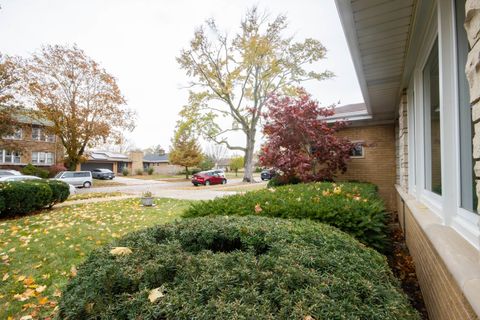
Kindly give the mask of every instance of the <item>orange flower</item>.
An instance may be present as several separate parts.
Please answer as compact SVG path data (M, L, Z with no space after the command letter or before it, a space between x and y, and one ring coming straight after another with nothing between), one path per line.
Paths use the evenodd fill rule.
M261 208L260 204L257 203L255 206L255 213L260 214L258 213L262 212L263 209Z

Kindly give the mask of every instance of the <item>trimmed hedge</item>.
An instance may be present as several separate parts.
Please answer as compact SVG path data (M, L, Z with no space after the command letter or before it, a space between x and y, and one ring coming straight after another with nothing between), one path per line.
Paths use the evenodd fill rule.
M64 290L59 305L58 318L63 319L307 319L309 315L315 319L419 319L417 312L411 307L387 265L385 257L374 250L364 246L348 235L329 226L304 220L289 220L249 216L251 217L213 217L189 219L132 233L110 245L92 252L86 261L78 267L78 275L70 281ZM123 247L124 255L114 254L113 247Z
M29 213L47 207L52 207L54 204L65 201L69 194L69 185L61 181L33 180L28 181L16 181L0 183L0 217L10 216Z
M387 216L383 202L378 196L376 186L368 183L344 183L339 185L332 183L323 182L305 184L291 185L240 194L207 201L195 202L184 212L184 217L192 217L212 215L250 215L255 214L259 215L286 218L307 218L334 226L348 233L364 243L382 251L385 247L387 239L386 234Z

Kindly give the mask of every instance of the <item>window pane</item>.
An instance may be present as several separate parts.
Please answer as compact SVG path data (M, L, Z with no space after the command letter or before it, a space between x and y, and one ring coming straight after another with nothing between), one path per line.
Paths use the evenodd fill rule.
M19 160L21 160L20 158L20 154L19 152L15 152L13 153L14 159L13 163L14 161L14 163L18 163L22 162Z
M441 172L441 147L440 124L439 84L438 48L438 40L436 40L423 71L424 93L425 127L425 175L426 189L438 194L442 195Z
M31 163L33 164L37 164L38 162L38 152L32 152L32 158Z
M35 140L40 140L41 131L40 128L36 127L33 127L32 130L32 139Z
M12 160L12 152L8 151L6 151L5 156L5 163L10 163L14 162Z

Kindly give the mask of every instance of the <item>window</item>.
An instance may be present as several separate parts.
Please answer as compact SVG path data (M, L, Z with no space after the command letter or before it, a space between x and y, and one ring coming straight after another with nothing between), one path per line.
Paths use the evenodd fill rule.
M21 140L22 138L22 130L21 128L17 128L11 135L7 135L3 138L6 139Z
M353 158L364 158L364 148L363 143L357 142L350 152L350 157Z
M32 127L32 140L50 142L55 142L55 135L46 133L43 131L45 130L40 127L34 127L36 126Z
M478 199L476 193L475 187L474 162L472 154L472 144L474 132L474 127L472 121L472 116L470 103L469 88L468 82L465 73L465 67L469 50L469 46L466 33L462 23L465 21L465 0L458 0L455 2L456 10L456 22L457 54L458 90L459 119L460 169L460 203L462 208L472 212L477 212L477 207Z
M54 157L53 153L49 152L32 152L32 164L43 165L50 165L54 164Z
M423 70L424 105L425 164L425 188L428 190L440 195L442 194L441 157L440 115L439 82L438 46L438 38L433 47Z
M20 153L15 151L0 150L0 163L13 164L19 164L21 159L20 158Z

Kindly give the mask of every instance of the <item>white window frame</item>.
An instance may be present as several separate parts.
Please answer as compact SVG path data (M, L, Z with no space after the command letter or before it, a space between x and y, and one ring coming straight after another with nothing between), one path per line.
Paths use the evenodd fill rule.
M365 157L365 150L366 152L364 145L363 146L364 142L365 141L359 141L361 140L356 141L351 141L352 144L359 144L362 150L362 155L360 156L354 156L350 155L350 158L353 159L364 159Z
M414 96L411 105L414 110L411 114L413 119L409 120L409 134L413 125L414 133L409 136L409 174L416 175L416 181L412 182L411 193L441 219L444 225L452 227L470 243L480 250L480 231L477 225L480 220L480 215L461 208L460 141L458 75L457 54L456 45L455 2L450 0L438 0L434 6L433 11L433 16L422 40L423 45L418 54L409 91L413 88ZM423 76L423 70L434 43L438 37L439 61L440 109L441 115L440 119L442 190L442 196L438 195L426 189L425 150L426 138L424 134L425 124Z
M23 131L22 128L16 128L14 133L11 135L7 135L4 137L3 137L4 139L13 140L22 140L23 135ZM18 138L17 136L18 134Z
M10 162L7 162L5 161L7 150L3 149L0 149L0 163L3 164L12 164L17 165L21 163L21 157L20 152L16 151L11 151L11 157L12 157ZM20 160L17 162L15 162L16 157L17 158Z
M414 81L413 76L409 83L409 87L407 90L407 114L408 136L408 190L409 194L416 194L416 178L417 176L415 172L416 168L415 154L416 136L417 134L415 128L415 98Z
M37 151L33 151L31 154L31 163L35 165L43 166L47 166L54 165L55 163L55 154L52 152ZM51 157L52 161L51 163L47 162L48 157L47 154L51 154L53 156ZM43 163L39 161L43 160ZM36 157L34 156L35 154L36 156Z

